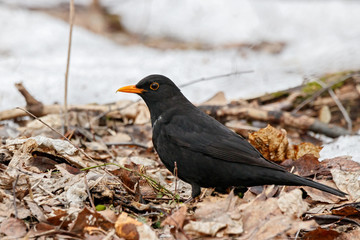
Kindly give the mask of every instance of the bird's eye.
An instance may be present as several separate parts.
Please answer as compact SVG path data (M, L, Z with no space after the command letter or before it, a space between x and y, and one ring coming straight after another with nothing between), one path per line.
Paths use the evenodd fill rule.
M156 90L159 88L159 84L156 82L154 82L150 84L150 89L155 91Z

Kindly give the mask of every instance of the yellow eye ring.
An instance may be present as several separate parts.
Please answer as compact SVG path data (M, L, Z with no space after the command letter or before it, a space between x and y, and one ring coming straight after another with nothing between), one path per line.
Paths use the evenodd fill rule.
M150 89L155 91L159 88L159 84L156 82L154 82L150 84Z

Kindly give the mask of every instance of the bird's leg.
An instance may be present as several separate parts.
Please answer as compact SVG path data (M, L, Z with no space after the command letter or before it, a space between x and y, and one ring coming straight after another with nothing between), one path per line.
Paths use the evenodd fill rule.
M192 202L195 198L199 196L201 192L201 190L200 186L194 183L191 183L192 188L192 192L191 197L184 202L186 204Z
M194 198L200 195L201 191L201 190L200 186L194 183L191 183L192 188L192 192L191 197Z
M183 203L187 204L191 202L197 198L201 193L201 189L200 186L194 183L191 183L192 190L191 197L190 197Z

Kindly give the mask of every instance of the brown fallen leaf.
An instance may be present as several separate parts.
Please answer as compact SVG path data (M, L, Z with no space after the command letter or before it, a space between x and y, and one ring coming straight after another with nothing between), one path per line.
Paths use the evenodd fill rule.
M2 221L0 228L0 232L8 236L16 238L20 238L24 236L27 232L27 228L26 225L23 220L17 219L12 217Z
M117 235L127 240L132 240L147 239L149 240L158 239L154 231L147 225L141 222L140 222L133 218L129 217L127 213L123 212L122 212L115 222L115 230Z
M282 212L287 214L288 215L294 215L299 218L300 216L308 210L308 205L302 198L302 191L299 189L294 189L293 191L286 193L282 192L278 200L277 199L277 203L279 207Z
M103 137L104 142L107 143L119 143L130 142L132 141L131 137L127 134L125 133L119 132L114 135L106 136Z
M340 202L342 199L339 197L326 192L324 192L320 190L306 186L302 186L301 188L303 188L307 193L310 197L312 201L325 203L329 203L331 204ZM328 186L332 187L336 189L337 188L334 182L333 181L323 180L316 180L316 182L318 182Z
M331 210L332 214L343 216L351 216L360 217L360 214L359 203L349 203L351 204L346 204L342 206L338 207L336 207Z
M346 197L350 198L351 201L358 201L360 197L360 185L359 181L360 171L354 172L346 172L339 169L331 169L331 173L333 177L333 180L338 188L342 191L343 191L349 194Z
M174 228L180 229L182 228L186 217L187 208L186 205L183 205L183 206L165 219L161 224L162 227L166 225L170 225L176 227Z
M290 192L283 195L284 199L280 200L275 198L269 198L265 200L260 195L256 198L248 203L240 205L239 209L243 219L246 219L243 224L244 232L239 239L265 239L282 238L286 239L290 236L294 236L299 229L309 230L317 226L316 221L307 221L305 222L295 216L303 212L307 207L303 202L300 192L302 191L298 190L294 193ZM291 206L293 203L295 207Z
M120 168L110 171L110 172L116 176L118 176L125 185L129 188L133 190L135 186L139 181L141 179L139 175L131 171L121 168ZM136 165L132 163L130 164L126 164L123 166L134 171L140 171L139 167Z
M340 233L334 230L329 229L325 229L318 227L318 228L312 231L306 233L302 239L307 240L319 239L324 240L333 240L337 238L340 234Z
M191 220L184 228L185 231L188 232L195 234L205 235L212 236L214 237L220 230L226 228L227 225L224 223L212 221L200 222L202 221L193 221Z
M329 172L330 170L336 168L346 172L353 172L360 171L360 163L357 162L352 160L350 156L339 156L341 157L337 157L330 159L326 159L320 162L321 168L321 170Z
M306 154L311 154L318 158L320 157L320 154L319 154L322 148L321 146L317 146L307 142L304 142L298 145L292 145L293 152L291 153L289 153L290 149L289 149L287 154L287 158L299 159L300 158Z
M52 230L56 230L56 227L52 225L46 223L40 222L42 223L38 223L31 229L30 230L27 236L30 238L32 237L34 238L38 235L42 233L44 233Z
M194 235L222 236L226 234L241 234L243 231L242 221L241 216L237 208L242 200L238 197L234 195L233 190L226 199L220 198L215 197L208 197L201 203L197 204L197 208L194 215L194 219L184 226L184 230Z
M291 159L284 161L281 165L285 167L290 170L293 166L294 168L292 172L296 173L301 176L306 177L315 175L318 171L320 167L320 162L319 162L317 157L316 157L312 154L306 154L296 160L291 160Z
M249 142L262 153L263 156L268 159L274 161L282 161L286 159L286 153L288 146L287 132L283 129L279 130L269 125L265 128L263 128L256 132L249 134Z
M220 91L221 92L218 92L213 96L209 99L202 103L200 104L203 105L219 106L227 104L228 101L227 100L225 96L224 92Z
M113 223L110 222L97 212L95 212L91 209L85 207L78 215L71 225L70 228L70 232L77 234L81 234L84 233L85 226L86 227L92 226L103 229L104 231L108 231L113 228Z

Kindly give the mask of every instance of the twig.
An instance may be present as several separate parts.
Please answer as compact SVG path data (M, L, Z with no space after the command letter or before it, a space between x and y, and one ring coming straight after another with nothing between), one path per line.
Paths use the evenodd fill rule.
M339 99L331 88L328 88L328 92L333 99L336 104L338 107L344 118L347 123L348 131L351 132L352 132L352 121L346 110ZM317 81L320 85L324 87L324 83L320 82L322 81Z
M64 140L68 142L73 146L79 151L83 154L90 160L97 164L98 163L85 152L85 151L78 147L74 144L71 141L58 131L43 121L39 118L34 115L25 109L24 109L20 107L16 107L16 109L19 109L26 112L28 114L52 130L62 137Z
M24 96L26 103L26 109L33 113L33 114L37 116L41 116L43 113L44 105L33 97L22 84L23 83L16 83L15 85L19 92Z
M13 183L13 202L15 213L15 218L18 218L18 213L16 201L16 186L18 182L19 177L19 173L16 177L16 179Z
M25 177L27 183L27 187L29 191L29 195L32 201L34 201L34 198L31 184L30 180L28 176Z
M43 187L40 185L37 187L39 188L43 191L49 195L54 198L56 196L54 194L47 190Z
M176 196L177 194L177 188L178 174L177 162L175 160L174 165L174 169L175 183L174 195Z
M148 146L138 143L134 142L108 142L110 143L105 143L106 146L134 146L146 149L148 149Z
M112 231L111 229L103 239L104 240L109 240L114 239L115 233L116 235L115 229L112 229Z
M67 105L68 85L68 79L69 71L70 59L71 51L72 35L74 19L75 15L75 11L74 0L70 0L69 4L70 6L69 25L70 23L69 38L68 46L67 59L66 69L65 78L65 82L64 101L64 107L65 127L65 131L63 132L66 132L69 126L68 119L68 109Z
M100 165L92 166L85 168L81 169L81 171L89 170L89 169L106 166L108 165L112 165L116 166L125 170L133 173L139 176L144 178L152 187L170 197L173 199L174 195L171 191L167 189L159 183L150 177L144 174L138 172L132 169L122 166L118 164L112 163L106 163Z
M196 79L184 84L179 85L180 89L181 88L200 82L205 81L212 80L220 78L228 77L230 76L244 74L251 73L255 72L252 70L249 70L245 71L237 71L225 74L217 75L209 77L199 78L201 79Z
M285 184L281 189L279 195L283 192L284 192L284 191L287 186ZM291 170L288 172L293 173L294 169L295 171L295 166L292 166Z
M316 98L318 97L324 92L331 88L338 83L341 82L345 81L350 78L358 74L350 74L336 81L330 83L326 86L324 88L324 86L319 90L313 94L310 98L308 98L298 105L291 113L296 113L302 108L306 105L311 102Z
M84 176L84 181L86 188L87 193L89 198L90 203L94 211L96 212L96 208L94 204L94 202L92 198L92 195L91 195L87 179L86 174Z

